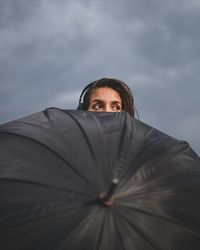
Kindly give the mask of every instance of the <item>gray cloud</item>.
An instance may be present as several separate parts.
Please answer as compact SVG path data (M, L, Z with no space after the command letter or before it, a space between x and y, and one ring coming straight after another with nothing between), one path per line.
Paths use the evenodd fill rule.
M58 106L62 108L75 108L80 91L89 82L104 76L113 76L123 79L130 85L134 92L137 106L142 120L175 137L189 141L196 151L200 152L198 131L200 126L199 98L200 42L199 24L200 20L200 5L198 0L173 0L165 1L153 0L99 1L83 0L66 1L62 0L56 1L51 0L41 1L27 1L1 0L0 6L0 122L5 122L33 112L39 111L50 106Z

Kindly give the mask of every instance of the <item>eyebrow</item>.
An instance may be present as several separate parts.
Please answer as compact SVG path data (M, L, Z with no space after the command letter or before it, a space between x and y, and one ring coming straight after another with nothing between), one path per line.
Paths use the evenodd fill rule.
M100 99L95 99L91 101L93 102L91 103L97 102L104 103L104 101ZM122 103L116 100L112 101L112 103L114 103L122 105Z
M100 99L95 99L93 100L91 101L93 102L104 102Z

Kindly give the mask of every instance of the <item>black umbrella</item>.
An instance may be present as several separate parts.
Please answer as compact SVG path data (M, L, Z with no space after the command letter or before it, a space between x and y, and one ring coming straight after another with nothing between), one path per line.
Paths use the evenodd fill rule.
M96 113L80 111L64 111L52 108L0 126L0 246L2 250L46 250L124 250L169 250L173 249L188 250L200 250L200 160L186 142L179 141L139 121L134 119L124 112L116 113Z

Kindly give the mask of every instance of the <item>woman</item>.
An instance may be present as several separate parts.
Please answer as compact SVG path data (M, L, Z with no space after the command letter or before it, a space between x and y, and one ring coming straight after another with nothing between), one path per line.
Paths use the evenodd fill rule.
M127 111L130 115L135 116L135 112L137 112L134 105L134 99L131 91L127 85L122 81L117 79L111 78L102 78L91 83L84 88L80 96L78 110L83 110L99 112L119 112L123 110Z

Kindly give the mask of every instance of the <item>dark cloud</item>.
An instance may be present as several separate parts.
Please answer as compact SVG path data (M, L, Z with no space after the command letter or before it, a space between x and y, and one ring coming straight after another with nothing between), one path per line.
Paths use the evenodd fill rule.
M58 1L48 0L44 1L34 0L27 1L1 0L0 6L0 122L5 122L30 113L35 112L50 106L58 106L62 108L75 108L80 91L89 82L104 76L113 76L123 79L132 87L141 119L174 136L189 141L196 150L200 152L198 131L200 126L199 98L200 40L199 26L200 20L200 5L198 0L172 0L166 1L154 0L98 1L84 0Z

